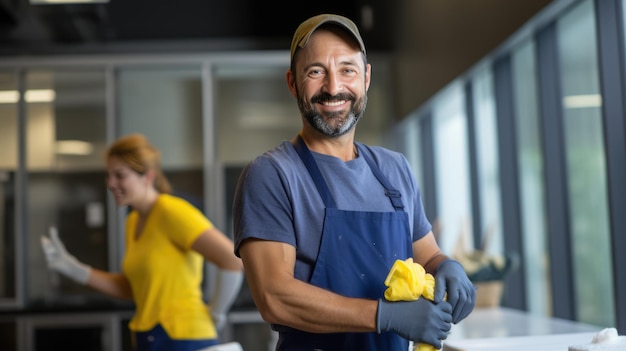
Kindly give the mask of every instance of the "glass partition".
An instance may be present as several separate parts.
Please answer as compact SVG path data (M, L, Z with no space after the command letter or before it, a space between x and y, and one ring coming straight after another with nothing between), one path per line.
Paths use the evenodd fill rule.
M141 66L122 66L117 71L117 87L116 98L118 103L117 128L117 136L138 132L144 134L156 148L160 150L164 173L172 185L173 193L184 198L204 211L203 163L204 147L203 141L202 98L202 78L200 65L175 65L161 66L143 65Z
M40 235L47 235L49 226L55 225L67 249L80 260L94 267L104 269L108 268L106 194L102 158L106 140L105 91L105 73L98 69L34 69L26 71L25 80L26 131L27 206L28 260L29 296L31 304L81 304L92 298L99 301L107 298L58 274L48 270L40 243Z
M117 71L117 89L116 96L118 108L116 119L119 126L117 130L119 136L137 132L145 134L159 151L160 149L164 170L196 169L202 166L203 155L202 140L202 86L200 65L187 66L181 65L161 66L144 65L140 66L121 66Z
M18 74L11 72L0 72L0 150L3 150L0 154L0 305L15 305L17 297L16 260L15 222L16 206L16 172L18 168L18 104L19 100L18 83Z

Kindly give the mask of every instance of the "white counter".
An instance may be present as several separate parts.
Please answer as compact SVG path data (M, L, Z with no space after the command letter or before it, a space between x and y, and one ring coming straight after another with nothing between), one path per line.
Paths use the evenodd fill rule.
M544 335L522 336L518 336L499 338L487 338L471 339L448 341L444 342L444 346L442 351L505 351L568 351L568 347L578 345L589 344L594 336L598 333L594 332L583 332L580 333Z
M567 351L568 346L589 343L594 335L605 327L603 327L556 318L534 316L527 312L501 307L494 308L477 308L467 318L457 325L453 325L448 339L444 341L443 351L454 351L505 350L510 351L519 350L548 351Z
M567 351L568 346L589 343L594 335L604 328L597 326L556 318L533 316L527 312L501 307L494 308L477 308L464 320L457 325L453 325L448 339L444 341L443 351L529 351ZM229 321L231 325L251 323L264 323L258 311L239 311L229 313ZM268 349L273 351L277 334L272 332L273 336Z

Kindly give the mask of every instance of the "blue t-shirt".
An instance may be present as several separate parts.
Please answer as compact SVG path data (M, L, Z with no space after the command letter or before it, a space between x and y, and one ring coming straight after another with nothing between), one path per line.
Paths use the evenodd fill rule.
M258 157L245 167L240 177L233 204L235 253L239 256L239 248L244 239L253 238L282 242L292 245L296 248L296 258L295 277L301 280L308 281L314 267L320 245L325 211L325 206L311 177L290 141L283 141L280 145ZM313 156L332 194L338 209L356 211L389 212L395 211L390 200L385 194L385 189L372 172L363 156L347 162L335 157L317 153L312 151ZM413 241L420 239L430 231L432 227L425 215L418 186L407 159L400 153L376 146L371 146L373 159L393 187L400 192L402 201L408 214Z

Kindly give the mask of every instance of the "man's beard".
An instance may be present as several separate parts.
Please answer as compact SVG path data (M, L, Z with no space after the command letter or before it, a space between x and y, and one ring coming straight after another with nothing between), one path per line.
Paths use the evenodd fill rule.
M363 95L363 97L358 99L353 95L344 93L333 96L326 93L322 93L311 98L309 103L300 94L297 99L299 109L302 115L314 129L324 135L331 137L337 137L345 134L354 128L362 116L365 110L367 102L367 95ZM342 100L351 101L349 112L341 111L326 113L322 117L322 113L315 108L317 102L330 101L339 101Z

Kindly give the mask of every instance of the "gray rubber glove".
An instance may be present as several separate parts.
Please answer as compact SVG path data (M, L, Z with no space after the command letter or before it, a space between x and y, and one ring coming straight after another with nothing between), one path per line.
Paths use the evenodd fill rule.
M49 228L50 239L43 235L41 238L41 244L47 260L48 267L83 285L87 283L91 271L91 267L77 260L75 257L68 253L58 235L57 228L53 226Z
M469 315L475 306L476 298L476 289L468 277L462 265L456 260L448 259L440 263L435 273L435 283L434 302L437 303L443 300L446 295L446 300L452 307L452 321L455 325Z
M225 325L227 321L227 314L230 309L240 290L243 280L243 272L239 271L231 271L218 269L217 276L209 304L210 312L217 330L220 331Z
M431 344L439 350L442 346L441 340L446 339L451 328L452 314L451 316L452 308L450 304L444 301L437 304L424 298L420 298L413 301L405 301L391 302L384 299L379 299L377 318L377 329L378 333L389 331L395 332L404 338L416 342Z

